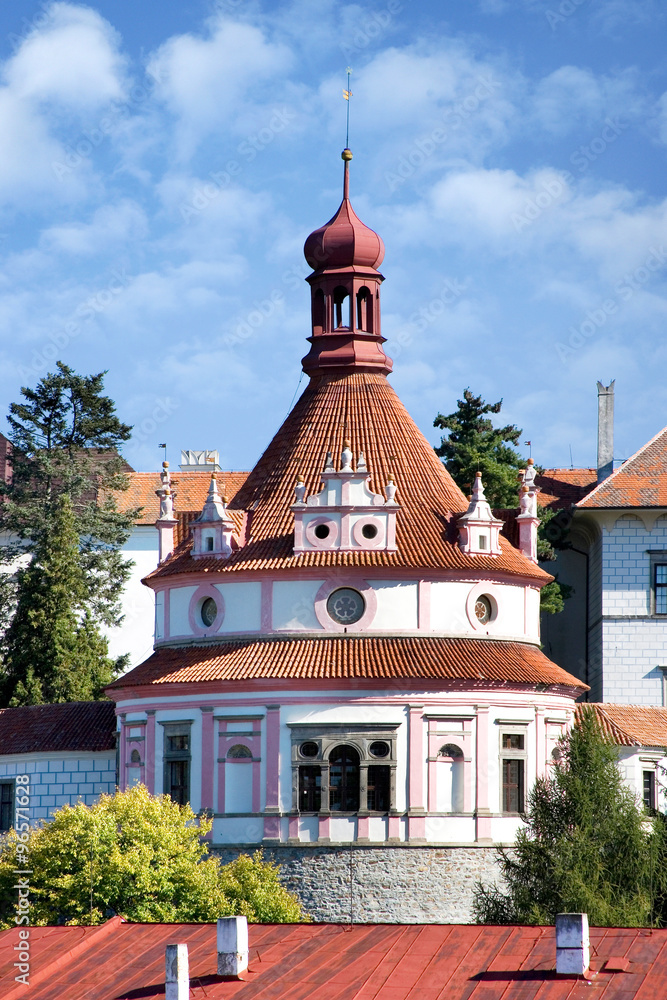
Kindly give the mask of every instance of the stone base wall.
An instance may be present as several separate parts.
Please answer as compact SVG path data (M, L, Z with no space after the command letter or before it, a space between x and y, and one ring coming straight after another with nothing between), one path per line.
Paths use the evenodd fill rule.
M305 909L316 922L395 923L473 923L473 890L477 881L487 883L499 881L500 875L496 850L491 847L429 847L421 846L363 847L289 846L266 847L263 857L280 865L282 883L298 897ZM233 860L241 853L253 853L246 848L213 848L224 864Z

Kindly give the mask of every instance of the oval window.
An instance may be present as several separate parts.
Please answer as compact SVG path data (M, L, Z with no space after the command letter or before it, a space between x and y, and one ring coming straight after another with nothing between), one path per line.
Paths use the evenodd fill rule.
M482 595L475 600L475 616L482 625L490 621L492 613L492 607L490 599L487 597Z
M362 534L364 538L371 540L377 537L378 529L376 525L372 524L364 524L362 528Z
M218 611L217 605L214 599L209 597L203 601L200 612L202 622L205 627L211 627L214 623L217 617Z
M303 757L310 758L317 757L319 750L318 744L313 741L306 741L300 745L300 752Z
M365 602L363 596L357 591L351 588L339 588L330 595L327 601L327 611L331 618L339 624L346 625L358 622L362 617L365 611Z
M330 532L330 527L326 524L319 524L315 527L314 532L315 536L319 539L325 539L329 536Z
M368 748L371 755L377 758L383 758L388 756L390 751L389 745L384 741L373 741Z

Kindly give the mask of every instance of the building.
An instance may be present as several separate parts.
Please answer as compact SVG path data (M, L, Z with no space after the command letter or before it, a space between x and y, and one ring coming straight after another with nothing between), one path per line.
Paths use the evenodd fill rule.
M529 785L550 766L556 743L573 718L575 699L586 690L583 682L552 663L539 649L539 589L551 578L536 564L537 517L532 469L521 490L517 548L501 535L478 478L469 500L463 496L388 384L392 363L382 347L380 298L383 241L357 218L349 201L349 151L345 150L343 200L333 219L308 237L304 251L311 268L312 329L303 367L311 381L260 459L234 493L213 472L199 515L185 531L168 466L161 475L158 527L160 565L145 578L155 597L155 652L110 687L121 725L119 768L121 787L140 781L214 816L212 843L225 857L259 846L269 847L318 919L339 919L350 903L337 891L352 862L359 871L361 920L467 920L474 878L495 869L493 845L513 842Z

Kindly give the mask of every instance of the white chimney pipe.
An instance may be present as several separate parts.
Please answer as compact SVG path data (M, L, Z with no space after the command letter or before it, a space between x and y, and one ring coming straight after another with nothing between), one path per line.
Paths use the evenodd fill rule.
M590 960L590 947L588 917L586 913L561 913L556 916L556 970L558 974L583 976L587 972Z
M190 991L188 949L187 944L171 944L166 946L165 965L165 1000L189 1000Z
M248 931L247 918L242 915L217 919L217 975L237 976L248 968Z

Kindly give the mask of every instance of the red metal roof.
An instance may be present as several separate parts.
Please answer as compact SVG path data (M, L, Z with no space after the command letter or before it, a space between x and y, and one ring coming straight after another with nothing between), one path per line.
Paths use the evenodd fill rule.
M115 705L112 701L80 702L0 709L0 755L39 752L70 751L102 751L114 749L116 728Z
M247 512L244 533L248 540L228 559L204 558L193 560L190 556L190 540L180 546L172 556L146 579L210 569L224 574L236 571L332 566L424 567L510 573L538 580L541 586L552 578L503 539L501 556L464 556L458 545L456 518L469 504L382 374L357 372L346 376L314 378L234 497L228 509ZM344 439L349 437L355 460L363 450L370 473L372 491L381 494L391 475L398 488L397 553L375 551L338 553L333 550L294 556L294 518L291 509L297 477L302 475L309 495L319 491L327 451L331 451L338 463ZM177 498L176 510L183 506Z
M667 930L591 928L591 974L585 979L556 976L554 927L447 925L342 925L338 924L254 925L249 926L250 963L240 982L216 976L216 925L124 924L118 916L100 927L35 927L30 929L31 972L29 988L14 982L18 930L12 929L0 933L0 978L3 1000L132 1000L164 997L165 946L172 943L188 943L191 1000L443 1000L663 1000L667 994Z
M618 746L667 747L667 708L648 706L638 706L608 703L589 703L576 706L576 715L579 720L592 711L602 731Z
M160 648L145 661L109 686L108 691L151 684L217 681L241 681L253 679L285 679L312 680L360 678L386 680L401 678L465 680L560 685L585 689L586 685L549 660L535 645L497 640L431 637L356 638L348 635L338 637L231 641L214 645Z
M603 508L652 507L667 507L667 428L666 427L600 484L586 497L577 504L580 509Z

